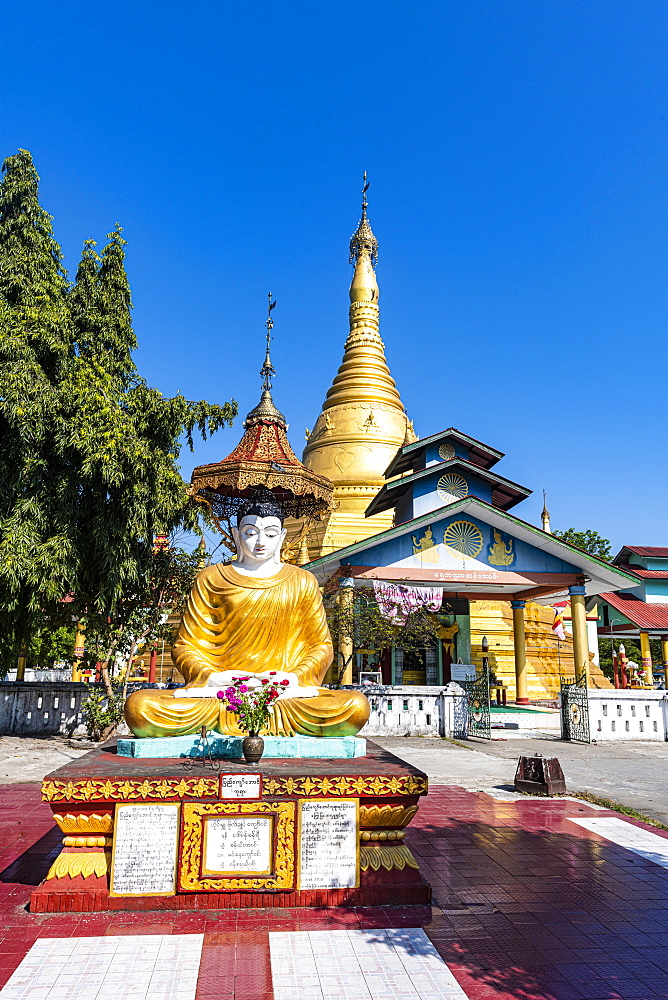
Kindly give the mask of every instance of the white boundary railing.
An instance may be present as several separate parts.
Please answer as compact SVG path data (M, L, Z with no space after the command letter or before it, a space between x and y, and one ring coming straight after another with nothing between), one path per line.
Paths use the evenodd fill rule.
M649 689L602 690L588 689L590 735L592 740L607 740L664 741L668 740L668 696L666 691Z

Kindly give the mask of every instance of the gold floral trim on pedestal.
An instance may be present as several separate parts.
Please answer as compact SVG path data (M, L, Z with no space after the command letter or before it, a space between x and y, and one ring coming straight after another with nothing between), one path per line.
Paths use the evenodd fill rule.
M63 846L68 847L112 847L112 838L101 836L76 837L72 836L67 836L63 838Z
M227 802L203 803L183 803L182 851L179 873L179 889L183 891L262 890L290 889L294 887L295 873L294 841L295 821L295 804L291 802L277 802L256 801L247 803ZM225 814L253 816L274 815L276 819L273 864L273 873L263 877L206 877L201 874L204 827L204 816Z
M377 776L289 777L264 777L263 788L265 794L307 797L337 796L348 797L398 795L419 795L426 794L428 789L428 779L411 775L392 776L378 775Z
M393 869L403 870L407 867L415 869L419 867L409 848L404 845L380 846L372 846L362 845L360 849L360 867L364 872L370 868L377 871L382 867L389 871Z
M106 876L110 869L110 854L103 852L84 852L80 853L61 853L51 867L46 877L47 881L55 878L74 877L80 876L87 878L93 875L100 877Z
M78 781L45 780L42 784L42 800L47 802L94 801L123 802L141 800L162 800L192 798L218 798L218 777L131 780L127 779L89 779ZM409 774L405 775L329 776L325 777L313 776L282 777L264 776L264 793L272 796L331 797L385 796L390 795L424 795L428 790L427 778Z
M381 827L388 828L402 828L408 825L415 815L418 809L417 805L405 807L399 806L383 805L385 806L360 806L360 826L365 829Z
M185 797L198 798L216 798L218 793L218 777L206 778L197 778L132 780L126 779L88 779L80 781L67 781L45 780L42 784L42 800L48 802L71 801L123 801L181 799Z
M63 833L80 835L103 834L111 835L113 831L113 814L75 814L69 813L67 814L54 814L54 819Z

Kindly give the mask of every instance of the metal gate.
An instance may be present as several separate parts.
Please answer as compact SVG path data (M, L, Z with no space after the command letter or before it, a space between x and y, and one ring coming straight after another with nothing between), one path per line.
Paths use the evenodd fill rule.
M589 717L588 694L586 680L586 674L584 673L572 680L561 679L561 723L562 739L572 741L587 743L591 742L589 723Z
M474 680L463 682L467 697L467 736L475 736L485 739L491 739L490 698L490 686L488 665L484 663L481 674Z

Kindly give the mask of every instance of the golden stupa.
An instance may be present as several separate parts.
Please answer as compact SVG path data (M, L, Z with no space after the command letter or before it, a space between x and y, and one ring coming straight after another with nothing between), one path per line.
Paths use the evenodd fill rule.
M379 290L375 272L378 244L367 218L366 179L365 173L361 220L350 242L350 261L355 267L350 289L349 334L344 347L344 356L303 453L303 464L311 471L332 481L337 507L312 528L307 541L310 561L365 539L392 526L392 509L367 518L364 512L385 482L384 473L400 447L417 439L388 366L379 330ZM570 673L573 653L570 633L560 644L552 629L554 610L528 600L526 610L528 695L534 700L549 700L557 696L560 672ZM510 700L515 697L515 680L512 613L508 601L470 601L471 660L480 663L484 634L490 641L490 666L508 689ZM610 686L600 669L591 663L592 682L597 688ZM549 514L543 509L543 530L549 531ZM306 563L306 552L300 552L299 563Z
M366 179L365 175L361 220L350 242L350 261L355 267L350 289L349 332L341 365L328 392L303 454L303 464L311 471L332 481L337 509L315 526L308 538L309 559L313 559L364 539L392 526L392 511L365 518L365 511L384 482L384 472L401 446L416 439L414 432L389 369L379 331L379 290L374 268L377 261L378 244L367 218Z

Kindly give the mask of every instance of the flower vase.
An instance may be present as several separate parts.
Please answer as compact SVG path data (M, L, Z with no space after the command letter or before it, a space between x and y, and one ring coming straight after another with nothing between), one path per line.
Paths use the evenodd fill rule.
M264 739L256 734L250 734L243 739L242 744L242 750L246 763L251 764L256 764L262 757L264 750Z

